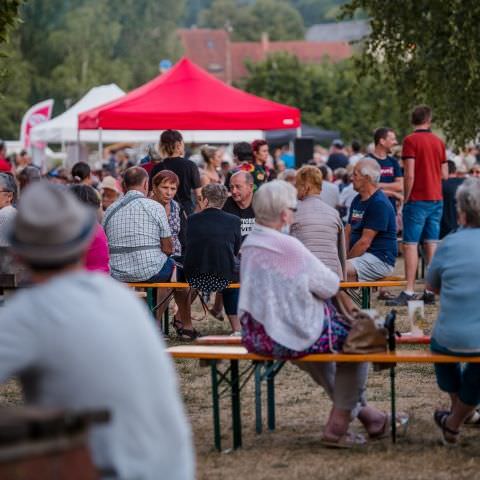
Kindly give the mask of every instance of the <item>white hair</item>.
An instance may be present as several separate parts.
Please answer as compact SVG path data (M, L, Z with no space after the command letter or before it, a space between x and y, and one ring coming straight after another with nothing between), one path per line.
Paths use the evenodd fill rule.
M255 213L256 220L260 223L271 223L279 220L281 212L289 208L296 208L297 200L297 193L295 188L289 183L282 180L274 180L261 186L255 194L253 198L252 206Z
M457 211L465 213L466 221L467 226L476 228L480 227L480 179L472 177L466 179L460 186L456 193Z
M363 157L365 158L360 159L357 164L360 172L363 176L368 176L373 184L378 184L381 176L381 170L380 166L376 160L368 157Z

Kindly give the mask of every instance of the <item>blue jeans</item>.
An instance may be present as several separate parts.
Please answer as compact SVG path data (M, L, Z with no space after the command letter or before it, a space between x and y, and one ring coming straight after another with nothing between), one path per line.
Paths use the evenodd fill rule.
M476 406L480 404L480 364L472 363L466 363L464 364L456 363L450 364L434 364L438 387L443 391L452 394L457 394L462 402L467 405ZM451 355L469 357L466 355L453 352L440 345L432 337L431 344L431 350L436 353Z
M174 260L172 258L168 257L161 270L156 274L146 281L149 282L158 282L160 283L165 282L169 282L172 276L173 271L175 264Z
M410 244L417 244L422 240L426 242L438 242L440 231L440 224L443 208L443 201L408 201L403 208L403 243Z

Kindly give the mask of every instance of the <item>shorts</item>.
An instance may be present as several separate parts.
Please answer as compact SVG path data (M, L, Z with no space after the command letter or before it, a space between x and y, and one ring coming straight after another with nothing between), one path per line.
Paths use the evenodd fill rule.
M443 201L408 201L403 208L403 243L408 244L416 244L421 241L430 242L437 242L439 239L440 229L440 225L443 209Z
M352 258L348 260L354 267L357 273L358 281L376 281L387 276L393 272L394 268L395 267L383 261L374 255L368 252L358 257Z
M175 262L168 256L161 270L156 274L146 281L149 282L156 283L169 282L171 279L175 265Z

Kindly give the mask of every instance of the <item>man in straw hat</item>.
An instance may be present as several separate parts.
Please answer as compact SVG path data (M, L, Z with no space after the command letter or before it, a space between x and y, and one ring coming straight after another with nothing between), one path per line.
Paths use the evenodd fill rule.
M87 272L83 268L83 260L95 228L95 212L82 205L65 189L48 183L38 182L27 188L19 204L17 216L10 232L12 251L31 271L32 287L20 292L2 308L0 316L0 382L17 373L22 381L28 404L71 409L106 408L111 412L110 424L92 428L89 439L94 461L104 478L133 479L193 479L193 458L190 434L179 398L173 369L147 310L131 291L104 274Z

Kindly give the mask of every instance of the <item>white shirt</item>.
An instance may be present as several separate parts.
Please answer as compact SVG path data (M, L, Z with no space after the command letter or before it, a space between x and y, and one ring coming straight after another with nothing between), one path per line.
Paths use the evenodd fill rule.
M13 374L20 374L28 404L47 407L57 407L69 409L107 408L113 416L108 424L95 426L90 429L89 442L96 466L105 469L115 469L119 479L168 480L194 480L194 461L190 433L178 394L175 374L170 359L165 352L165 346L145 305L127 288L104 274L82 271L60 275L46 283L18 292L0 311L0 382L6 381Z

